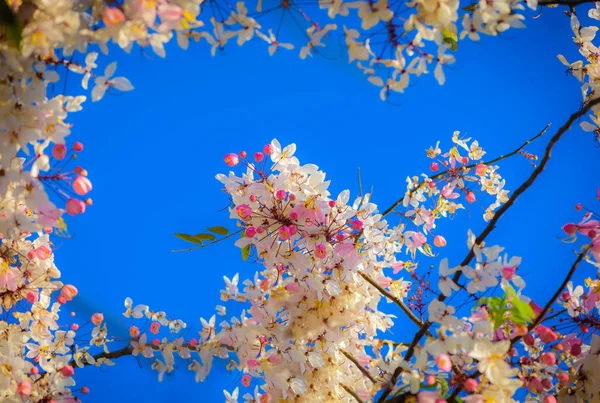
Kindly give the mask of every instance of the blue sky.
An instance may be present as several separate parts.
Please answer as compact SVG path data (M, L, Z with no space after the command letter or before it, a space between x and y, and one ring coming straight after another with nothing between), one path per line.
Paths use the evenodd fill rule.
M361 169L363 188L374 188L373 200L383 210L404 193L406 176L426 171L429 163L423 151L440 139L447 150L454 129L477 139L492 157L512 150L552 121L551 134L579 107L581 97L577 80L567 76L555 54L562 53L571 61L577 54L567 19L560 10L546 10L539 20L528 19L526 30L512 30L498 38L484 38L480 43L461 41L456 64L446 69L447 83L439 87L431 74L421 78L404 94L393 98L394 105L379 101L378 90L366 81L359 70L348 64L346 58L299 60L297 50L269 56L264 45L256 41L240 48L233 44L213 58L206 44L193 45L186 53L170 45L166 60L142 55L136 48L129 57L117 51L98 60L102 63L118 60L117 74L130 78L136 90L87 104L82 112L72 115L73 131L70 141L83 141L86 148L79 161L88 171L93 182L94 205L82 216L67 221L74 238L57 241L56 261L65 282L77 285L81 293L70 308L85 316L102 310L116 334L121 334L129 323L121 316L125 296L187 322L194 332L200 329L199 316L210 317L218 301L223 275L250 278L259 266L241 262L240 251L227 241L192 253L171 253L171 249L187 246L172 235L176 232L197 233L212 225L234 226L222 210L228 203L214 174L229 171L222 158L227 152L256 151L275 137L283 144L296 142L301 162L318 164L327 174L333 195L346 188L357 194L357 167ZM505 246L510 255L524 256L522 270L529 284L526 293L542 302L573 260L573 246L558 242L561 224L580 219L573 207L578 201L594 207L598 153L589 134L576 128L558 145L546 172L503 219L488 241ZM80 370L75 379L92 390L84 401L177 402L222 401L222 390L239 387L240 376L227 373L219 363L204 384L196 384L186 368L159 384L147 360L139 367L134 358L120 358L114 368ZM483 229L482 210L474 205L453 221L441 221L439 230L449 241L444 251L454 265L466 255L466 228ZM516 157L500 164L509 189L515 189L533 170L523 157ZM540 154L546 140L542 140L526 150ZM302 41L300 34L287 27L296 44ZM328 54L336 54L336 37ZM409 336L397 329L395 337Z

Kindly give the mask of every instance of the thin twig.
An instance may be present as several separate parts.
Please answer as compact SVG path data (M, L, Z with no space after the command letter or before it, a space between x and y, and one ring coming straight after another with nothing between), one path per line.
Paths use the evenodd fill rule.
M597 1L595 0L539 0L538 2L538 6L542 6L563 5L567 5L572 7L586 3L594 3Z
M543 156L539 164L526 181L517 188L507 202L499 209L483 231L477 238L473 246L466 257L461 264L461 266L467 266L475 255L473 249L476 245L480 245L493 230L497 222L514 203L518 197L528 189L529 189L545 168L550 158L552 149L574 122L589 111L594 106L600 104L600 98L596 98L586 104L576 112L571 115L567 121L550 140L547 145ZM433 323L428 320L418 331L404 357L404 361L409 361L412 357L416 347ZM403 370L399 365L395 370L387 386L378 400L378 402L383 402L391 392L393 387ZM456 284L461 276L461 271L457 271L452 279ZM447 298L441 293L437 300L442 302Z
M373 384L378 384L379 382L374 378L373 377L365 367L360 364L356 358L349 353L344 350L341 350L341 353L347 358L360 370L362 374L368 378Z

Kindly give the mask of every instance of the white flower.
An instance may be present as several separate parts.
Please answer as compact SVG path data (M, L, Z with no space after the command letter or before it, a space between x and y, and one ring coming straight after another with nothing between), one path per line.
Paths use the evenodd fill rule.
M134 88L128 79L124 77L117 77L110 79L115 72L117 63L113 62L107 66L104 72L104 76L96 77L95 80L95 86L92 92L92 101L94 102L98 101L103 98L105 93L108 88L115 88L121 91L129 91L134 89Z

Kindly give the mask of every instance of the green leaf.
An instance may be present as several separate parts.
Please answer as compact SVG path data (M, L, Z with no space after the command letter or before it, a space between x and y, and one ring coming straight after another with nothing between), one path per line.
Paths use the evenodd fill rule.
M242 260L245 261L247 260L250 254L251 246L251 244L247 244L247 245L243 247L241 251L242 253Z
M437 378L437 380L441 387L441 396L445 396L448 392L449 391L449 387L447 382L445 379L441 378Z
M196 239L202 241L213 241L216 239L215 235L207 233L200 233L193 236Z
M535 313L529 304L521 300L516 293L512 287L508 286L506 291L508 296L511 298L511 319L514 323L519 324L524 324L535 319Z
M6 0L0 0L0 34L10 45L14 47L18 47L21 41L22 35L21 36L22 27L19 23L14 12L11 7L7 4Z
M207 228L207 230L217 234L226 236L229 232L228 229L222 226L215 226Z
M478 4L476 3L472 3L474 4L471 4L462 8L463 11L467 11L471 12L476 10L478 8Z
M448 29L443 27L442 32L443 41L450 49L450 50L454 51L458 50L458 38L456 34Z
M194 236L186 234L180 233L175 233L175 236L188 242L194 243L197 244L202 244L202 240L198 239Z
M494 325L494 329L496 329L504 323L505 319L505 314L507 310L506 305L507 301L507 297L505 294L502 298L498 297L483 298L479 300L486 304L488 312L492 320Z

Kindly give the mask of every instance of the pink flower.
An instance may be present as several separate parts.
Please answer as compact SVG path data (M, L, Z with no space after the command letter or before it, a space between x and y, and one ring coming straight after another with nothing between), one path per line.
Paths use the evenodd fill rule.
M67 301L71 301L78 293L78 291L76 287L72 285L68 284L64 285L61 289L60 295Z
M504 267L501 272L503 277L504 278L510 281L513 277L515 273L516 269L513 267Z
M104 317L102 313L94 313L91 318L92 323L96 326L100 326L100 324L104 321Z
M485 164L481 163L479 163L476 167L476 174L480 176L485 176L487 170L487 166Z
M284 241L288 240L291 236L290 226L281 226L279 230L279 235L280 239Z
M161 326L158 322L152 322L150 326L150 331L151 333L156 335L159 331Z
M320 244L315 247L315 256L320 259L325 259L327 255L326 248L326 246L322 244Z
M116 25L121 23L125 21L125 16L120 9L111 7L106 7L103 13L102 19L104 23L107 27Z
M439 369L445 372L447 372L451 371L452 367L452 362L451 357L447 354L443 353L445 354L441 354L436 358L436 362Z
M235 207L236 211L238 215L242 220L246 221L250 220L253 212L252 208L246 204L242 204Z
M239 162L239 158L237 154L233 153L230 153L225 155L224 160L227 165L231 167L236 166Z
M285 285L285 289L290 293L294 293L300 290L300 286L294 281Z
M241 382L244 387L249 387L249 386L251 382L252 378L250 375L246 374L242 377L242 378Z
M443 187L443 188L441 192L442 196L447 199L455 199L459 197L460 196L459 194L454 192L455 186L457 185L452 185L448 184Z
M259 365L258 361L254 359L251 359L246 362L249 369L250 367L251 369L257 367Z
M17 394L21 396L28 396L30 395L32 391L32 387L31 383L27 380L24 380L17 384Z
M79 195L84 195L90 191L91 191L92 187L91 181L86 177L84 176L78 176L73 182L73 188L75 192Z
M139 337L140 333L139 328L135 326L131 326L129 330L129 333L132 338L136 338Z
M9 265L7 261L2 261L0 265L0 290L5 288L11 291L15 291L17 288L17 283L20 276L20 271L17 269Z

